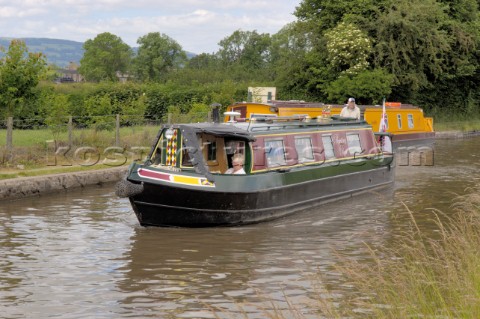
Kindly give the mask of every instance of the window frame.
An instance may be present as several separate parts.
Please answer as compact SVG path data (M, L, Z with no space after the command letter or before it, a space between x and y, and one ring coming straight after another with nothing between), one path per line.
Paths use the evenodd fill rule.
M285 147L285 142L283 138L270 138L264 140L264 149L265 154L266 166L270 168L273 167L278 167L285 166L287 165L287 161ZM275 155L271 155L272 151L277 153L277 150L281 150L281 155L283 155L283 161L280 162L271 160L274 156L279 156L280 154ZM273 148L272 146L266 146L270 143L281 143L281 147L276 146L278 147Z
M399 129L402 129L402 116L401 114L397 114L397 124Z
M337 158L336 154L335 153L335 149L333 141L332 136L331 134L327 134L323 135L322 133L321 138L322 142L324 151L324 156L325 160L329 160ZM331 147L332 155L334 156L327 156L327 149L325 141L327 138L329 143L328 143Z
M407 114L408 129L409 128L411 129L414 128L414 121L413 114Z
M294 143L295 149L297 153L297 159L299 163L310 162L316 161L315 160L315 155L314 157L313 147L312 136L306 135L302 135L300 136L294 136ZM305 153L306 145L307 143L303 144L296 144L298 143L296 142L302 140L308 140L308 149L309 151L310 157L300 156L300 154L304 154ZM298 148L303 147L302 150Z
M347 133L346 135L348 150L351 155L360 154L362 154L364 150L363 151L360 135L358 132L350 132L352 133ZM352 141L348 138L352 136L354 136L358 139L354 140L355 143L358 142L358 146L357 145L353 145L352 147L351 143ZM358 147L358 152L356 150L352 152L351 149L357 147Z

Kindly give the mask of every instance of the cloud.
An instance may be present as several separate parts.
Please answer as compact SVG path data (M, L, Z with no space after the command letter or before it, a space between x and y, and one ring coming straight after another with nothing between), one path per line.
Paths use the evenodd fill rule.
M46 37L82 41L93 38L100 33L109 32L118 36L129 45L135 45L138 38L150 32L160 32L176 40L185 50L197 53L216 51L218 42L238 29L249 31L256 30L260 33L276 33L281 27L294 20L293 13L300 0L288 0L284 1L272 0L224 0L220 1L210 0L107 0L28 0L24 1L10 0L0 0L0 27L16 34L2 34L9 37Z

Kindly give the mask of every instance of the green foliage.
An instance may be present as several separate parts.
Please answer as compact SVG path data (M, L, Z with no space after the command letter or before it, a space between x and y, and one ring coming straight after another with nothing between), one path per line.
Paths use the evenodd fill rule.
M0 59L0 114L7 116L12 116L15 109L24 105L26 100L32 97L34 89L46 71L45 57L40 53L29 53L24 42L17 40L13 40L10 44L9 48L4 58Z
M480 49L480 25L479 2L474 0L441 1L431 0L352 0L302 0L295 13L300 21L297 25L303 25L304 34L309 36L311 46L300 59L306 61L302 72L298 72L289 80L282 80L281 86L303 90L321 99L330 98L336 100L342 99L347 89L341 85L358 84L363 87L355 91L364 92L372 92L378 88L378 83L372 82L372 86L366 91L364 85L351 77L344 77L345 71L357 64L354 57L348 55L351 42L361 38L368 38L371 44L371 51L366 44L363 54L356 59L364 66L358 69L374 71L379 69L391 75L391 89L389 98L407 103L414 103L429 108L450 108L463 112L472 112L478 104L480 94L480 80L478 47ZM346 24L359 31L361 35L357 38L342 30ZM361 100L371 100L375 95L369 93L355 97Z
M67 126L68 119L70 104L68 96L64 94L55 94L51 93L44 97L44 105L45 119L45 123L53 133L54 135L58 133L66 130Z
M310 30L306 29L307 25L302 23L290 23L283 28L276 34L272 36L272 42L270 47L271 69L271 73L275 80L274 86L278 87L278 94L288 97L288 99L293 99L300 94L311 89L316 90L315 85L311 85L311 79L309 69L319 60L315 59L309 59L309 56L316 54L311 50L312 43L310 36ZM297 98L300 99L305 99L304 95Z
M400 0L393 4L379 17L377 31L377 44L375 48L375 63L377 67L385 67L394 77L394 84L399 87L405 89L410 93L432 85L432 81L440 77L442 72L446 71L445 57L451 49L447 33L442 28L446 19L443 9L435 0L420 1Z
M315 32L322 33L322 32L333 28L342 21L363 25L369 22L375 22L378 12L382 10L386 3L391 2L388 0L308 0L303 0L296 9L295 14L301 21L313 22Z
M186 54L178 43L166 35L157 32L153 32L139 38L136 42L140 45L137 56L134 59L134 71L139 81L158 81L166 78L169 73L177 69L185 63L187 59Z
M86 80L95 82L104 81L118 81L117 73L124 74L128 71L133 53L130 47L126 44L118 37L110 33L106 32L98 35L92 40L87 40L84 44L84 55L80 62L81 64L78 70L84 76Z
M257 31L245 31L237 30L231 35L221 40L218 45L222 48L217 52L223 64L227 66L240 65L243 69L259 71L257 69L264 67L268 61L269 55L269 50L268 50L271 40L269 34L258 34Z
M336 80L330 83L325 87L325 91L328 95L328 100L344 104L348 97L353 96L358 97L357 100L360 104L379 104L384 96L388 96L391 92L391 84L393 80L393 76L381 69L362 71L355 75L345 75L341 76Z
M365 33L352 24L341 22L334 28L324 33L327 41L326 50L327 48L327 58L333 70L340 71L340 73L351 74L353 75L368 69L369 65L367 60L372 50L371 42Z
M111 98L106 94L102 96L92 96L85 100L84 105L85 108L89 117L87 123L94 127L96 131L103 130L112 130L115 125L115 120L114 116L109 117L107 116L115 114L114 109L114 105L111 100Z

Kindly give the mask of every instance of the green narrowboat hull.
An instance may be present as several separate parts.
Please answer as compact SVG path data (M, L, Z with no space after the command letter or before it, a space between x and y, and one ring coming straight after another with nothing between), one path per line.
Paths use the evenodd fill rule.
M392 184L394 180L393 156L382 157L356 161L341 161L337 163L327 163L293 168L289 170L273 170L251 175L215 175L215 182L209 182L200 175L193 172L167 172L151 167L134 164L125 183L143 186L140 193L130 196L130 201L141 226L152 226L201 227L242 225L266 221L282 217L298 211L316 206L328 201Z

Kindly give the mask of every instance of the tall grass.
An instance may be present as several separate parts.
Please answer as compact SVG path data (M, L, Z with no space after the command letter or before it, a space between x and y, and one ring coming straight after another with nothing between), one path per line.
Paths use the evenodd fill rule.
M345 263L338 270L349 278L362 297L355 300L356 306L366 310L369 315L376 318L480 318L480 187L469 195L458 198L448 215L437 212L433 215L438 233L437 239L427 236L420 230L415 221L414 213L408 211L411 218L410 228L398 239L394 247L377 250L369 247L374 264L359 263L353 260L344 259Z
M480 114L477 112L468 113L464 113L458 112L454 113L450 111L434 110L436 111L430 112L433 114L428 114L428 116L433 116L434 120L434 129L437 131L467 131L480 130Z

